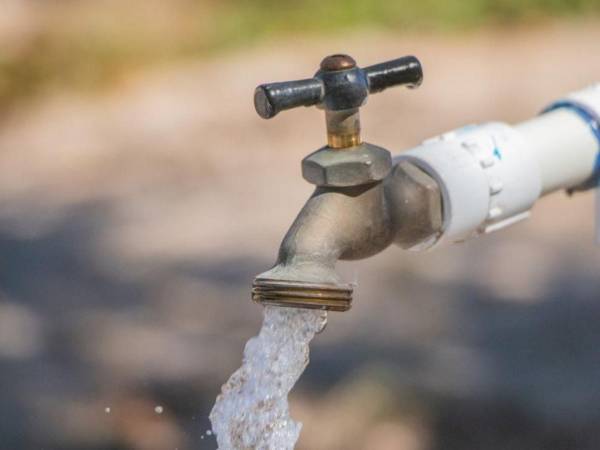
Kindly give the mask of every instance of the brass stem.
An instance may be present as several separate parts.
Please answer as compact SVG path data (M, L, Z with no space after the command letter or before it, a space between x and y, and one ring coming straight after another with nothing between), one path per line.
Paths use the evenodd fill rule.
M325 110L326 118L328 146L334 149L344 149L354 147L361 144L360 129L360 121L358 108L348 110L336 111Z

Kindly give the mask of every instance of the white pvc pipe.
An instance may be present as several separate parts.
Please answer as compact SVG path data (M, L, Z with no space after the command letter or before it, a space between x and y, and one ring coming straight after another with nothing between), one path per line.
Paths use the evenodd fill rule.
M592 176L598 152L599 144L587 123L575 112L566 108L559 108L517 125L513 126L523 137L526 143L526 151L530 153L539 165L542 185L542 196L558 190L572 188L582 184Z
M420 167L436 179L442 191L444 204L444 222L441 237L429 244L445 241L461 241L480 234L490 233L527 218L533 205L540 196L562 189L588 188L600 162L600 84L571 94L553 105L550 110L526 122L512 126L502 123L491 123L461 128L426 141L421 145L398 156L396 160L407 160Z

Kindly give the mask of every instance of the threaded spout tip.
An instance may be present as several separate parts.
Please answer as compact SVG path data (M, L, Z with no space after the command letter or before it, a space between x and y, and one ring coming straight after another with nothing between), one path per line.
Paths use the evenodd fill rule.
M349 284L325 284L307 283L295 281L278 280L259 278L254 279L252 291L252 298L255 302L266 305L335 311L348 311L351 307L353 290L353 286Z

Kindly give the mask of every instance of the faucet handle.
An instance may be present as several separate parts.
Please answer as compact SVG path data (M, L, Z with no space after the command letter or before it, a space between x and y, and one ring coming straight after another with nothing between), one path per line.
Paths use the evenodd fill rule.
M369 94L380 92L392 86L403 85L413 88L421 84L423 77L422 67L418 59L413 56L407 56L386 62L370 66L364 69L358 68L353 58L347 55L336 54L326 57L321 63L320 68L313 78L291 81L270 83L260 85L256 88L254 96L254 103L256 111L262 118L269 119L282 111L300 106L313 106L322 104L326 110L336 111L357 108L363 105Z
M330 149L349 149L361 144L360 131L359 108L364 105L369 94L377 93L393 86L403 85L414 88L421 84L423 76L422 66L415 56L407 56L361 69L357 65L354 59L347 55L337 54L326 57L321 63L320 68L313 78L293 81L271 83L259 85L255 90L254 99L255 108L260 117L267 119L272 118L281 111L301 106L317 106L325 110L328 145Z

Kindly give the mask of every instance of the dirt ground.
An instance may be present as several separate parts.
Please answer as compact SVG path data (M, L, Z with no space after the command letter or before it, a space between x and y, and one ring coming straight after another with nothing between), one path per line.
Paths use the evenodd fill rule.
M348 51L364 66L406 54L416 54L424 63L425 81L419 90L392 90L370 98L362 114L365 139L398 153L436 134L469 123L496 120L515 122L529 118L560 95L600 80L600 23L584 21L519 29L501 29L473 34L360 34L330 38L275 42L201 62L189 62L131 76L108 92L84 96L70 91L52 94L2 120L0 130L0 449L147 450L215 448L207 417L221 383L239 364L244 342L258 330L262 311L248 300L252 277L272 265L280 240L312 189L300 176L300 159L324 143L324 121L320 110L294 110L263 122L253 110L252 93L257 83L309 77L325 54ZM342 265L342 273L359 283L352 312L330 315L328 329L314 340L311 363L292 397L293 414L305 424L299 448L312 450L597 449L600 444L600 252L594 244L594 196L589 192L571 198L559 193L536 204L532 220L490 237L420 255L391 248L371 260Z

